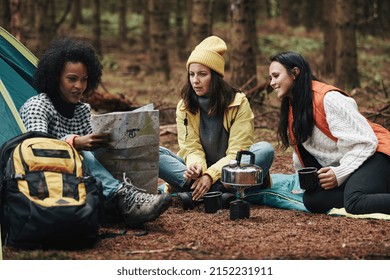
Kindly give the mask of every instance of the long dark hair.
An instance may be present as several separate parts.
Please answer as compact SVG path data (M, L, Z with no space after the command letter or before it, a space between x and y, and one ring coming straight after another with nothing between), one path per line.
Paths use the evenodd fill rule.
M68 37L56 39L52 42L39 61L37 69L34 75L34 86L38 92L44 92L50 96L54 95L59 93L59 85L61 72L67 62L80 62L86 65L88 77L87 87L83 94L89 93L92 90L97 88L101 80L102 72L102 66L98 57L94 49L89 43Z
M211 68L211 78L209 98L210 98L210 106L209 115L216 115L223 114L227 109L229 105L234 99L235 95L239 90L231 86L223 79L221 75L216 72ZM187 82L181 91L181 96L184 102L186 110L194 114L199 110L198 96L196 94L191 85L189 73L187 73Z
M291 89L292 95L292 99L285 97L282 99L280 111L280 118L278 130L278 137L281 141L284 148L289 147L288 126L288 118L289 106L291 105L294 118L293 120L292 129L296 142L291 144L300 144L306 141L311 135L314 127L312 86L312 82L315 78L313 76L309 65L305 59L300 54L293 52L282 52L270 57L270 62L276 61L283 65L289 73L292 73L293 68L297 67L300 71L295 80Z

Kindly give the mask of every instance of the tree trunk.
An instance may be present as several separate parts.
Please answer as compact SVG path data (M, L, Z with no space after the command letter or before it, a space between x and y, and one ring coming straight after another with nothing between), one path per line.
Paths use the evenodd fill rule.
M356 24L354 12L356 9L354 0L336 0L336 27L337 25L336 34L336 54L335 83L337 86L348 90L360 86L359 78L357 66L357 57L356 34Z
M143 10L143 28L142 39L144 47L144 49L149 51L150 49L150 15L148 10L149 4L150 6L149 2L152 0L147 0Z
M151 60L153 65L157 71L163 71L166 80L170 80L170 71L168 55L168 41L167 43L169 32L168 6L166 0L149 0L148 12L150 16L150 42Z
M387 37L388 38L390 34L390 19L389 15L390 11L390 0L355 0L358 1L357 8L357 13L358 23L357 30L362 34L367 35Z
M101 18L100 9L100 0L93 0L93 45L96 51L100 56L102 55L101 44L101 30L100 23L101 23L100 16Z
M378 3L378 11L379 15L378 24L380 30L380 34L383 34L383 36L389 38L390 36L390 19L389 15L390 13L390 1L386 0L379 0Z
M68 13L69 13L71 5L71 0L67 0L65 9L62 8L63 13L57 22L56 19L56 10L55 1L49 0L35 0L35 24L37 35L37 42L38 46L36 51L38 56L46 49L48 45L55 37L58 29L65 20Z
M30 32L34 29L35 21L35 4L36 4L35 0L28 0L26 1L22 1L22 13L27 20L23 23L26 25L25 30L29 30L27 31Z
M192 14L193 10L193 0L186 0L187 8L186 23L187 21L186 30L186 46L187 52L193 51L192 50L189 46L189 42L192 28L191 23Z
M210 35L212 31L212 12L214 4L214 0L209 1L207 0L192 0L191 22L190 20L191 29L189 39L189 45L188 43L189 52L198 44L204 39Z
M71 29L75 29L76 28L78 23L82 23L82 9L81 0L73 0L71 8L71 16L70 27Z
M54 2L50 0L36 0L35 4L36 12L36 22L35 22L37 34L37 43L38 45L36 50L38 57L44 52L49 44L55 36L56 32L55 21L55 15Z
M322 27L323 33L323 42L324 46L323 51L323 65L324 69L323 70L326 75L334 75L335 71L336 53L336 25L334 20L335 10L335 0L328 0L323 2L323 23Z
M256 22L255 18L256 14L256 9L251 0L230 0L231 14L231 59L230 63L232 75L231 79L231 83L242 90L254 88L257 84L256 57L256 49L257 44L255 43L257 39L256 32Z
M301 17L302 19L302 23L305 27L307 31L311 31L315 28L319 27L321 25L322 21L322 17L323 13L322 12L323 0L318 0L314 1L310 0L304 0L302 3L302 13ZM326 3L330 0L325 0Z
M177 50L177 54L180 60L184 60L187 56L188 55L186 51L186 38L184 32L184 19L183 19L185 12L185 8L186 1L180 0L175 0L175 35Z
M8 0L0 0L0 12L1 10L0 26L1 26L8 31L10 28L11 17L10 6L10 1Z
M293 27L299 26L302 22L301 23L302 0L286 0L279 2L280 4L281 14L285 22L289 25Z
M11 0L10 2L11 22L10 26L11 34L13 34L15 38L22 42L24 44L25 42L22 28L21 17L21 10L20 12L21 5L20 0Z
M121 42L126 41L127 37L127 22L126 18L127 14L127 0L120 0L119 3L118 7L119 23L119 39Z

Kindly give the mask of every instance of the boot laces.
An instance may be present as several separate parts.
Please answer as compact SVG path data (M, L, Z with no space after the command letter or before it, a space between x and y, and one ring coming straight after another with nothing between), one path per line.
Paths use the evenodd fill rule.
M156 196L152 194L146 193L146 190L137 187L132 184L130 178L126 177L126 173L123 173L123 185L124 189L123 192L125 196L124 201L125 204L126 202L127 208L130 208L133 203L140 205L146 203L144 204L150 203L154 200Z

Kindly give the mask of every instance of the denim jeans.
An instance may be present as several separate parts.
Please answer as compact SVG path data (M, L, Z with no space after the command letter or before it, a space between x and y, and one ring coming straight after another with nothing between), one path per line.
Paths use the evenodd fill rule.
M166 182L172 187L174 191L179 192L183 189L186 181L183 176L186 169L186 165L183 159L168 149L160 146L159 155L159 178L163 179ZM259 142L252 145L249 149L250 152L254 153L255 157L255 165L262 167L264 175L268 173L273 161L274 157L274 150L271 144L267 142ZM246 155L242 155L241 163L249 163L250 158Z
M93 177L101 182L102 186L102 192L105 199L107 200L112 197L115 192L122 184L122 182L113 177L111 173L105 169L99 161L95 157L93 153L89 151L82 151L82 155L84 158L84 162L87 166Z

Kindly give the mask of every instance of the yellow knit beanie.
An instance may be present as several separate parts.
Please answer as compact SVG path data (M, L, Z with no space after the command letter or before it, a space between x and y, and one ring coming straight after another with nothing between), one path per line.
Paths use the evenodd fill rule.
M186 65L187 71L191 63L198 63L208 67L212 69L223 76L224 76L224 66L225 62L223 56L227 50L227 46L223 40L216 36L211 36L206 38L199 44L195 48L192 52L189 57Z

